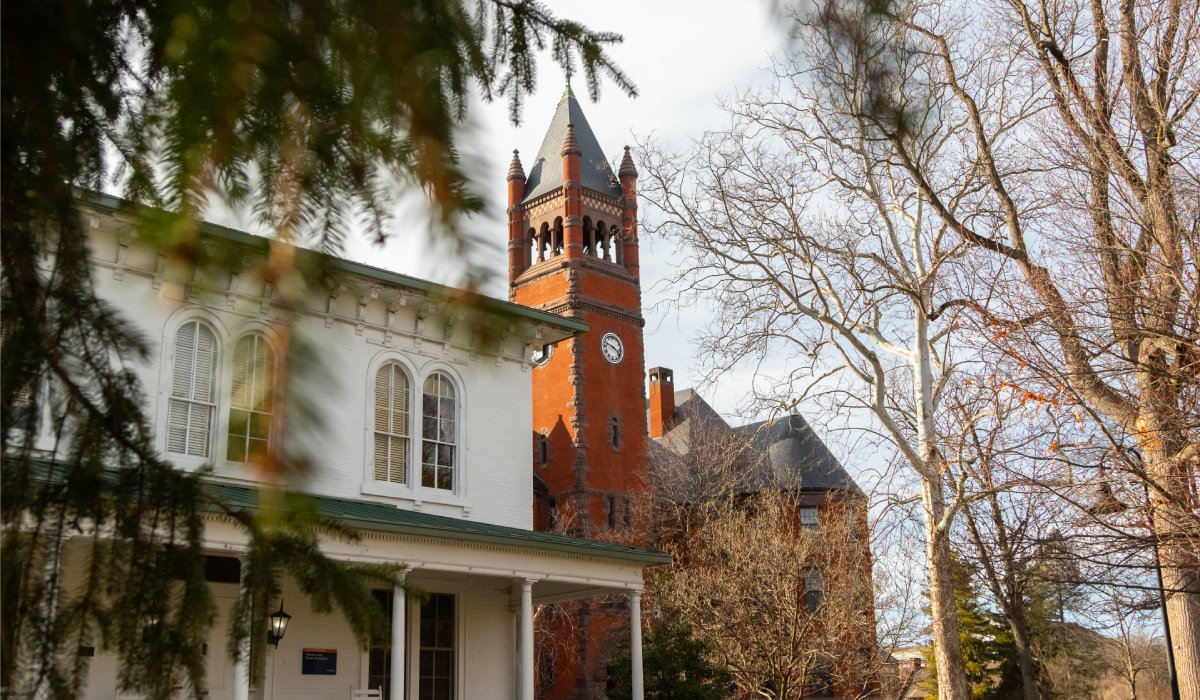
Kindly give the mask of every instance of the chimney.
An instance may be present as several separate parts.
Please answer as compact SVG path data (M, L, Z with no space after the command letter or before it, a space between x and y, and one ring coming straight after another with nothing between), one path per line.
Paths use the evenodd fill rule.
M675 409L675 395L672 370L661 367L656 367L649 370L649 437L654 438L662 437L666 431L670 429L674 419Z

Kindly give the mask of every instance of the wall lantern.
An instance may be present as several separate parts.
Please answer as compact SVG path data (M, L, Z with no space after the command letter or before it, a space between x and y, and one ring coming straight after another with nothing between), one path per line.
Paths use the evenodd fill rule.
M284 636L291 616L283 611L283 602L281 597L280 607L278 611L270 615L268 621L269 625L268 632L268 643L277 648L279 643Z

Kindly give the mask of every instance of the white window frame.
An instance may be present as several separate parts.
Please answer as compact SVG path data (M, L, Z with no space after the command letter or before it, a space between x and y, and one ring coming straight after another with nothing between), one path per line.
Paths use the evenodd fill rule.
M414 379L413 374L407 365L394 357L380 363L370 373L370 382L368 388L367 422L369 437L367 445L367 470L366 479L377 486L403 488L409 491L414 477L413 418L415 400ZM377 379L380 372L396 367L403 374L407 382L407 413L404 438L406 442L405 455L404 479L402 483L377 479L375 475L375 460L376 434L381 433L390 436L396 436L389 430L381 431L376 423Z
M377 354L368 365L366 375L363 379L364 394L363 409L363 452L361 492L367 495L399 498L419 503L426 503L466 507L470 505L467 499L469 475L466 425L468 418L468 391L461 375L456 368L445 362L433 360L417 367L412 357L393 350L386 350ZM406 485L374 480L374 378L381 367L392 362L399 364L408 374L410 383L409 438L409 467ZM438 371L448 376L456 393L455 454L455 488L449 491L421 485L421 462L423 403L422 395L425 380Z
M271 380L274 388L279 380L280 347L278 336L267 322L256 319L246 319L232 327L206 307L186 306L171 316L164 325L161 348L155 444L161 454L177 467L191 471L211 464L216 474L233 478L254 481L261 478L251 463L228 460L228 431L232 397L233 354L237 343L247 336L257 334L263 337L275 356L274 375ZM216 336L217 350L217 362L215 374L215 403L208 458L167 452L167 429L174 368L176 334L182 326L195 320L208 325ZM271 431L271 443L276 446L285 439L282 418L286 408L273 401Z
M221 369L225 378L225 390L219 394L220 402L218 406L222 421L217 442L220 444L220 458L213 463L233 468L252 469L252 462L231 460L228 457L230 421L233 409L233 364L237 346L246 338L257 335L264 341L273 357L271 375L268 379L272 396L272 409L270 415L270 427L268 449L278 446L281 435L281 420L282 408L276 401L279 374L278 370L280 357L277 341L265 324L250 323L239 327L228 346L227 358L222 361Z
M218 466L224 463L224 414L222 408L227 402L227 372L225 367L229 336L228 328L216 315L201 307L186 307L169 318L163 329L161 344L159 381L155 444L161 454L176 466L186 470L194 470L209 464ZM207 458L168 451L168 428L170 417L171 394L173 385L177 334L184 325L197 321L206 324L214 333L216 345L216 361L214 375L214 390L215 404L212 415Z
M455 494L460 492L462 435L460 413L462 402L459 384L450 373L440 369L431 369L422 379L419 391L420 395L419 439L420 443L417 447L417 459L414 463L414 469L417 473L414 478L414 484L420 487L423 492L431 492ZM435 445L449 445L453 451L452 463L449 467L452 486L448 489L424 485L424 447L427 440L424 433L425 405L425 384L436 376L444 377L450 386L454 408L453 419L454 425L453 442L444 442L439 439L428 440ZM435 470L442 466L435 465Z
M455 599L455 674L454 695L457 700L462 700L468 697L467 655L468 643L466 619L470 598L469 587L461 583L442 579L425 579L410 575L405 581L429 593L453 595ZM406 618L409 622L406 632L406 655L408 659L408 671L406 681L409 698L419 698L420 610L421 600L416 596L408 596ZM480 694L481 690L475 689L472 697Z

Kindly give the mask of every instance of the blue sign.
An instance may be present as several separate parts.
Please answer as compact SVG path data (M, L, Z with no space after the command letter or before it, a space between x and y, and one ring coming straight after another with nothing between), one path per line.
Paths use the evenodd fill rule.
M323 675L336 675L337 669L337 649L302 649L302 674Z

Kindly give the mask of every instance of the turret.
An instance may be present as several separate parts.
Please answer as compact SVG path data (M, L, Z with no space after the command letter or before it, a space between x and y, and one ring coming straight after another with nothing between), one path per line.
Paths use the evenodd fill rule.
M632 159L629 146L625 146L622 160L620 164L618 173L622 195L621 236L623 243L623 261L626 268L635 278L639 276L639 262L638 245L636 181L638 174Z
M521 202L525 194L526 178L518 153L515 148L507 175L508 189L508 206L507 210L509 231L508 246L509 280L514 280L529 264L529 245L525 238L524 227L524 214Z
M573 123L568 123L566 130L561 151L563 174L563 222L566 256L570 258L582 257L584 248L581 194L581 157L582 151L576 136Z

